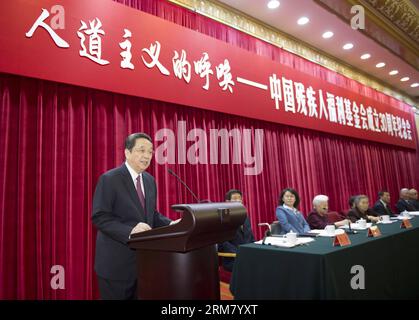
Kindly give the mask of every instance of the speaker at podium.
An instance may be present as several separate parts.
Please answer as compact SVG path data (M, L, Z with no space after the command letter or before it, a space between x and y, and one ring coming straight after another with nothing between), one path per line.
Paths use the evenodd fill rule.
M220 299L218 268L217 244L234 238L237 229L244 223L247 213L246 208L239 202L213 202L209 203L180 204L173 205L172 209L183 213L181 220L175 224L131 235L129 242L130 248L135 249L137 254L138 286L138 299L166 300L190 300L194 299L216 300Z

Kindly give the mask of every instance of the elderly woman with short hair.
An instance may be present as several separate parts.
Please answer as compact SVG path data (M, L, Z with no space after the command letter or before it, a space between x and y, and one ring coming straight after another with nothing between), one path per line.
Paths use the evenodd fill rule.
M316 195L313 199L313 210L309 214L307 220L309 224L311 229L324 229L328 225L333 225L333 224L337 227L343 226L349 223L349 219L345 219L333 223L329 223L327 218L328 208L328 202L329 198L325 195Z

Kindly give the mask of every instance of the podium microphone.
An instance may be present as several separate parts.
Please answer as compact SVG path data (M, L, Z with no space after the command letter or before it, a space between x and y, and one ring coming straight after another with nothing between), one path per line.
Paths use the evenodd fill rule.
M187 185L179 176L170 169L168 169L168 172L176 178L190 193L193 197L197 203L201 203L202 202L196 195Z

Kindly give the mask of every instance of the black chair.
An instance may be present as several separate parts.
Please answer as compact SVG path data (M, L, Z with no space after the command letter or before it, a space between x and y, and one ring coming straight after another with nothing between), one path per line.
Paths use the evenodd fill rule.
M257 225L262 226L266 226L268 227L264 235L265 238L271 236L280 235L282 232L282 228L279 222L277 221L275 221L270 224L266 223L260 223Z
M278 221L274 221L270 226L270 228L271 236L278 235L282 234L282 228L279 222Z

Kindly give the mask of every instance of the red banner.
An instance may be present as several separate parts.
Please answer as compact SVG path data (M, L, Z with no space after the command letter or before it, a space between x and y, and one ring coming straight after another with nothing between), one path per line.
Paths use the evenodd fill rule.
M111 1L100 0L78 1L63 0L59 2L44 0L0 1L0 72L11 73L154 99L326 132L413 148L415 148L415 140L413 114L379 102L290 68L281 64L156 17Z

